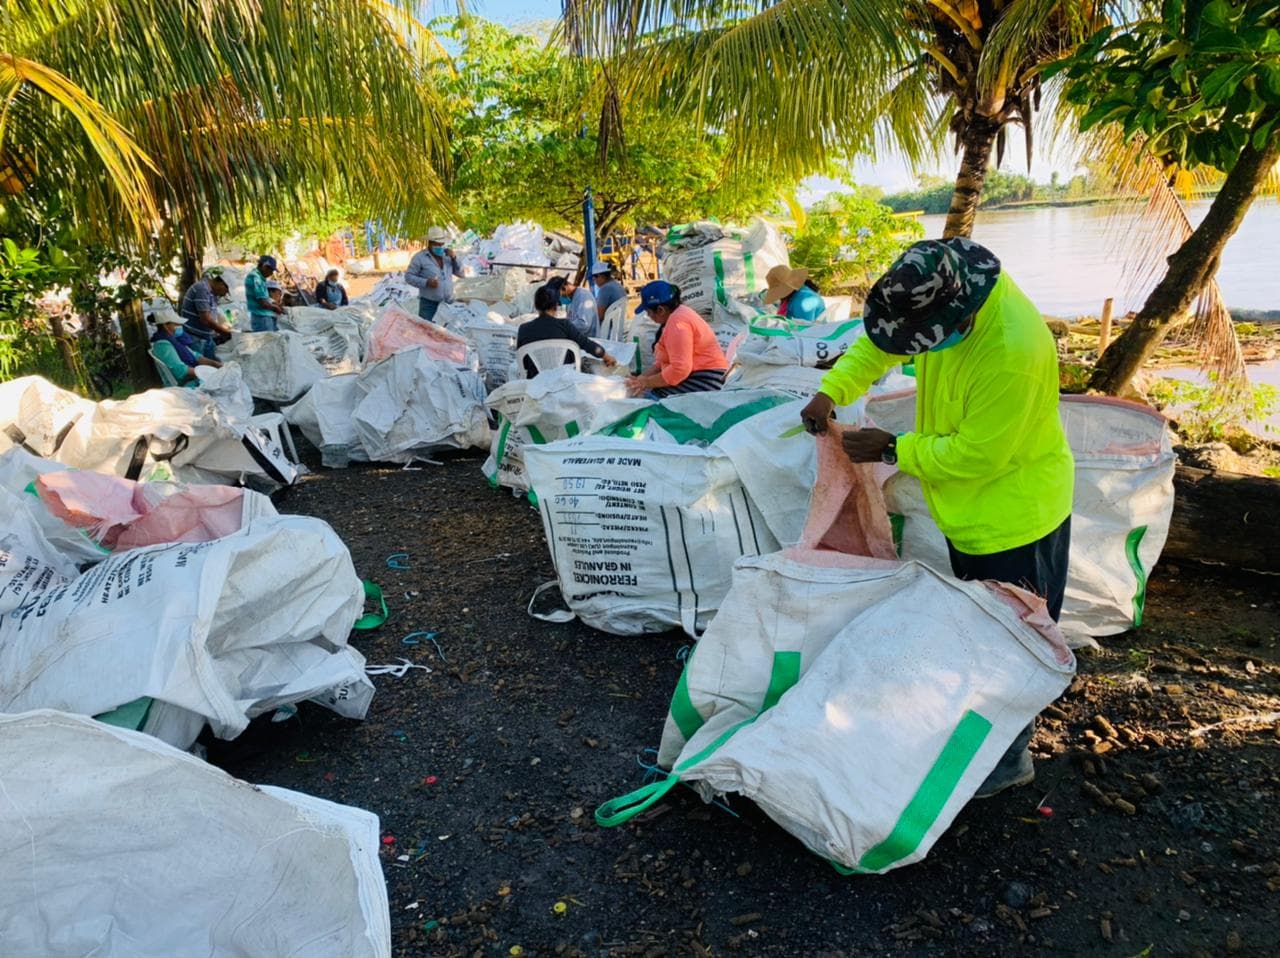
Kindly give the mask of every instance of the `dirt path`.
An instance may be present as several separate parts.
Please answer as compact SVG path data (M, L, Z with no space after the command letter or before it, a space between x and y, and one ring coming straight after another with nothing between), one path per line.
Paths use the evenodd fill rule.
M382 628L355 640L372 663L407 657L435 670L374 679L379 689L366 722L350 722L308 705L285 724L260 720L235 743L211 743L209 759L248 781L282 785L372 810L381 818L396 955L638 955L848 956L877 954L982 955L1274 955L1280 883L1280 761L1279 582L1161 567L1150 585L1147 623L1140 632L1104 641L1104 652L1081 656L1079 679L1043 723L1033 748L1043 755L1036 784L968 807L923 863L877 877L840 877L741 798L724 812L679 789L641 821L601 831L591 817L597 803L641 785L643 749L657 744L685 638L677 633L640 639L607 636L577 624L547 626L524 613L531 590L552 576L540 523L531 507L483 484L476 458L418 471L364 467L313 475L280 502L282 510L326 518L350 545L359 572L384 586L393 615ZM436 631L440 648L401 645L403 635ZM390 571L386 558L408 552L410 570Z

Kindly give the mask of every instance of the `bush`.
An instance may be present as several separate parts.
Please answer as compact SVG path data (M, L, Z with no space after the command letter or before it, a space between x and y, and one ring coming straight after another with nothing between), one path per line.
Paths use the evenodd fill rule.
M807 268L813 281L827 294L864 293L874 281L909 244L923 235L923 226L913 218L899 218L887 207L861 193L832 195L816 204L809 212L803 229L796 232L791 244L791 257L793 264Z

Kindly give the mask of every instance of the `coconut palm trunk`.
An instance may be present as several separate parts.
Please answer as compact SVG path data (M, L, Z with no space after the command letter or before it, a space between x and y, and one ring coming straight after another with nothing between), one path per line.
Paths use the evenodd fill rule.
M1226 178L1203 220L1187 239L1169 258L1169 267L1163 278L1150 294L1137 316L1099 359L1089 382L1089 389L1116 396L1125 389L1137 372L1154 354L1175 321L1186 315L1196 298L1216 274L1223 249L1238 228L1254 199L1280 160L1280 134L1276 134L1259 150L1248 144Z
M957 177L944 229L943 238L967 237L971 234L995 143L1002 124L983 118L974 118L967 126L961 139L962 161Z

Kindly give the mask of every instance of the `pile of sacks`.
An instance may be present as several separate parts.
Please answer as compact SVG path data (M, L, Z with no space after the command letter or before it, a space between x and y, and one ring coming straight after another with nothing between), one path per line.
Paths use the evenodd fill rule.
M0 452L15 446L66 466L135 479L171 479L192 483L241 483L268 490L294 483L300 473L286 436L278 427L279 417L250 415L253 405L235 367L212 371L211 388L189 389L174 388L149 390L120 401L92 402L37 377L26 377L0 384Z
M115 476L75 470L14 447L0 454L0 764L5 770L5 801L0 809L0 834L21 841L26 864L0 874L0 904L6 946L16 955L251 953L269 941L272 952L389 956L389 921L376 815L286 790L248 785L186 753L206 724L222 739L239 735L252 718L307 699L355 720L364 717L373 693L362 656L347 643L365 598L348 550L326 523L314 518L278 515L268 498L248 489L164 482L138 483Z
M726 305L730 299L742 299L767 289L766 277L770 269L778 265L789 265L789 256L785 241L778 229L761 217L755 217L746 228L701 221L673 228L665 241L662 274L665 279L681 288L683 302L710 321L716 304Z
M361 655L346 643L362 608L365 594L346 547L327 524L314 518L278 515L268 498L250 490L176 483L138 483L119 477L72 470L15 448L0 455L0 636L0 713L48 707L88 715L106 714L143 699L150 700L135 725L177 747L188 748L206 724L222 739L238 736L253 717L294 702L313 700L351 718L363 718L373 692Z
M798 543L818 470L814 440L799 427L800 400L773 389L745 389L683 395L656 402L611 398L596 404L575 404L570 381L541 383L544 373L520 392L508 387L490 399L509 422L503 446L496 442L485 471L494 483L528 487L540 510L563 604L553 615L575 615L594 627L617 634L645 634L678 627L696 638L724 604L734 562ZM1173 455L1164 419L1144 406L1090 397L1064 397L1061 414L1076 461L1072 550L1062 628L1076 645L1139 625L1146 580L1164 545L1173 506ZM950 573L947 550L915 478L883 466L883 512L893 517L903 559L915 559L942 573ZM840 422L868 421L894 433L913 429L915 388L898 389L912 379L898 375L879 384L865 402L840 411Z

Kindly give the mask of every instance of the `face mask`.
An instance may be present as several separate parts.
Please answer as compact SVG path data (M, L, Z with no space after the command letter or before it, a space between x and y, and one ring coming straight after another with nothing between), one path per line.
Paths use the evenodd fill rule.
M928 350L928 352L938 352L948 349L961 342L967 337L969 330L960 330L958 329L945 338L942 342Z
M444 256L446 249L442 246L433 246L429 249L434 255L439 256Z
M571 303L571 299L569 296L561 295L560 300L561 305L568 305Z

